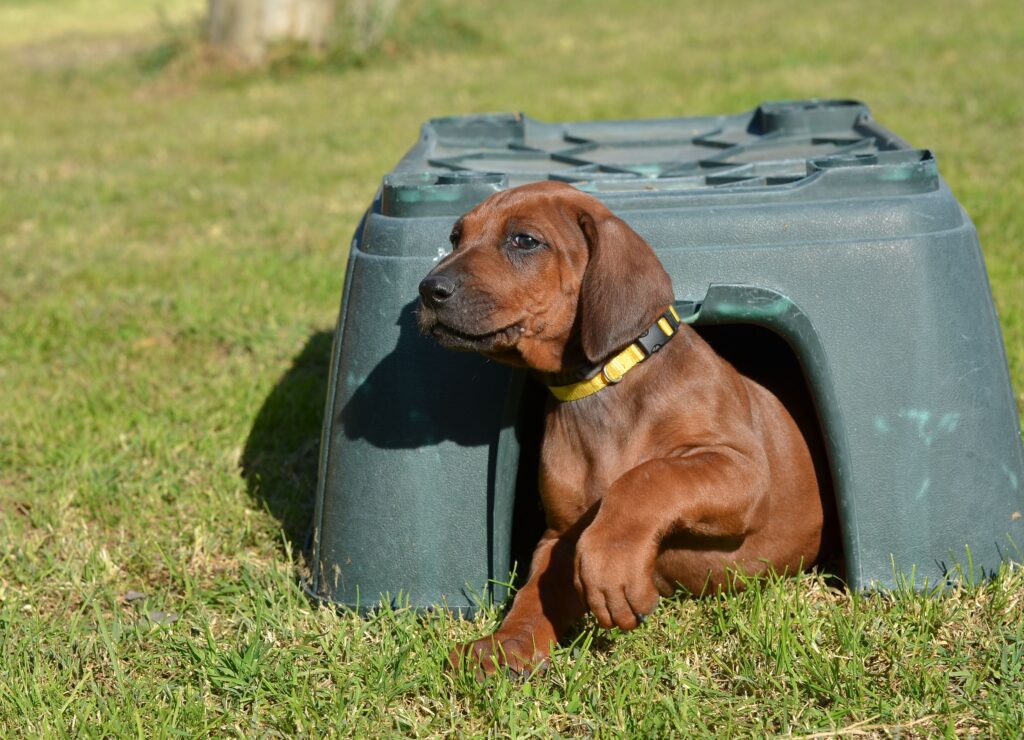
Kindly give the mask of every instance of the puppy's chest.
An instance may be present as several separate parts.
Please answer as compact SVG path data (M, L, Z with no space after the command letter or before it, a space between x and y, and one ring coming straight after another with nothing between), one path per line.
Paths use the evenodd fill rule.
M579 428L549 423L542 448L540 472L540 494L551 525L559 529L566 529L603 497L611 485L628 470L644 461L646 455L643 442L627 431L599 425L593 428Z

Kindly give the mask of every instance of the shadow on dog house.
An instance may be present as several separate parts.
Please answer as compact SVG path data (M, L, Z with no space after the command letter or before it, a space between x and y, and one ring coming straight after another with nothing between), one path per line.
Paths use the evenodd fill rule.
M701 332L720 325L756 327L781 339L797 363L818 420L836 498L848 583L856 589L891 587L908 578L917 586L988 576L1004 561L1024 559L1024 454L1003 344L975 228L940 176L932 153L912 147L873 121L866 106L849 100L766 103L740 115L619 122L543 123L515 114L435 119L425 124L419 141L388 176L353 238L332 355L313 529L311 595L342 605L370 609L383 600L423 608L442 606L465 611L505 594L513 550L527 552L536 542L514 543L513 514L536 506L535 481L530 480L530 413L522 408L524 375L474 355L447 352L417 333L414 312L418 283L444 252L454 220L496 190L542 179L562 179L599 198L652 245L672 279L679 313ZM736 335L746 362L775 362L777 351L761 359L742 333Z

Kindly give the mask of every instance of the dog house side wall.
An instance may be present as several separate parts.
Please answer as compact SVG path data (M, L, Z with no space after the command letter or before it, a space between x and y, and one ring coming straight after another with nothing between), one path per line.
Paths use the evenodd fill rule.
M363 253L358 239L353 245L343 309L335 339L330 404L326 412L321 479L314 525L314 560L312 590L315 596L351 607L372 608L382 601L422 608L440 605L467 612L504 594L493 582L503 582L508 572L509 533L518 449L513 429L517 385L510 370L472 355L452 355L417 333L413 300L418 282L433 264L429 258L380 257ZM402 236L415 244L423 232L412 223ZM371 217L364 238L374 238Z

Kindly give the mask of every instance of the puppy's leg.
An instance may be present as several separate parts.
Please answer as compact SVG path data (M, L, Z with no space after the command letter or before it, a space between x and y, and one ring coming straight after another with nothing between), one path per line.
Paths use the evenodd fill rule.
M515 597L512 607L500 627L493 635L458 647L449 655L449 661L455 669L465 660L471 660L477 667L478 676L489 674L502 667L518 672L527 672L540 666L548 659L552 647L573 623L585 613L585 608L573 586L573 554L575 546L575 534L561 536L549 530L542 539L534 552L529 579Z
M688 453L681 457L654 459L628 471L608 489L595 518L579 537L575 554L574 583L579 595L603 628L633 629L655 608L660 594L654 583L654 571L661 541L668 534L681 531L705 537L745 537L763 514L761 506L766 500L768 475L766 464L728 448L715 448ZM679 577L666 578L670 583Z

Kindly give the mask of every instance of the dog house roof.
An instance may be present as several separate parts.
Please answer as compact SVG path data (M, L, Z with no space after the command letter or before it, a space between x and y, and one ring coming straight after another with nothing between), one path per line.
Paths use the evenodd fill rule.
M626 200L620 207L635 207L664 195L680 196L743 191L757 192L761 200L769 189L786 198L811 199L854 196L859 191L889 194L919 192L936 188L938 176L932 152L916 149L875 122L865 104L847 100L765 102L750 112L734 115L646 120L569 123L544 123L516 113L434 118L423 126L419 142L384 179L380 207L383 214L402 217L458 215L495 191L539 180L563 180L605 199Z

